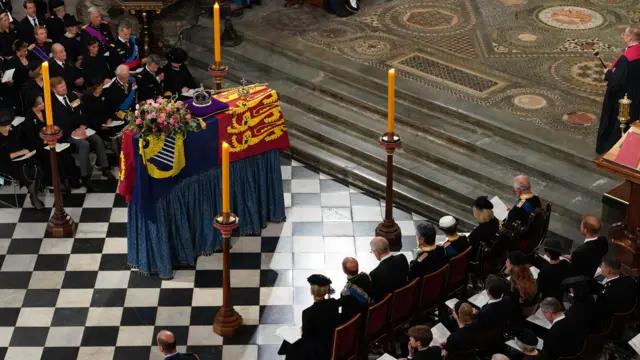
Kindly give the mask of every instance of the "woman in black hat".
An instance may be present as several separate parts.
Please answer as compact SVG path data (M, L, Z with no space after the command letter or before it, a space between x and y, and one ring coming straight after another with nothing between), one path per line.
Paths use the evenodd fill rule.
M473 214L479 224L469 235L468 239L473 249L472 251L471 258L475 259L476 254L482 243L492 243L497 240L498 234L500 227L500 222L495 217L493 211L493 205L489 200L487 196L480 196L474 201L473 208Z
M28 147L22 140L19 133L12 131L11 124L14 118L14 112L10 109L0 109L0 173L8 175L17 180L21 186L27 186L30 196L30 201L34 208L39 209L44 208L44 204L38 197L38 190L43 176L43 172L40 166L30 156L32 150L37 150Z
M64 17L64 34L60 36L59 43L64 46L67 56L68 60L77 67L80 67L78 62L79 58L82 58L82 49L81 38L78 32L78 27L81 23L77 20L75 16L66 14Z
M565 313L566 318L575 320L581 324L581 328L585 330L587 335L599 332L603 327L603 319L596 306L593 294L593 288L594 278L590 278L585 276L576 276L565 279L561 284L568 290L569 296L570 306Z
M185 63L188 58L188 54L183 49L177 48L173 48L166 56L168 61L161 71L164 75L164 88L165 96L179 95L190 89L194 89L198 87L198 85L189 70Z
M106 59L103 54L100 53L100 43L98 39L92 37L87 42L86 52L82 57L82 70L86 79L101 79L104 84L109 81L114 77L114 73L110 68Z
M302 331L301 338L293 344L288 344L285 340L278 353L282 355L286 354L286 359L310 359L325 360L330 358L331 347L335 328L340 324L339 301L335 299L328 299L327 295L333 294L333 290L330 286L332 282L328 277L320 274L314 274L307 279L311 287L311 294L315 303L302 312Z

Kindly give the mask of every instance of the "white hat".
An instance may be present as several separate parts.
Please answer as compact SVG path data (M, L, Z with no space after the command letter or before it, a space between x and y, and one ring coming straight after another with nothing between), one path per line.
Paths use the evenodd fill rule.
M450 216L443 216L439 221L439 227L445 229L451 228L457 224L457 220L454 217Z

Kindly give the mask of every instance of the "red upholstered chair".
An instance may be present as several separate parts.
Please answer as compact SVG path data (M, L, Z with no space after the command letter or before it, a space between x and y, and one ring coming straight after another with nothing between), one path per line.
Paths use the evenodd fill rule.
M359 349L359 331L361 327L362 317L359 313L348 321L337 327L334 332L331 360L341 360L356 359Z
M455 256L451 259L449 264L450 268L446 285L446 293L449 298L451 296L461 289L462 293L464 299L464 293L468 283L469 254L472 247L468 247L465 251L460 254Z
M596 334L590 334L585 344L584 355L585 360L596 360L600 359L605 347L609 340L609 333L611 326L600 333Z
M382 344L385 350L389 348L390 340L389 335L391 327L390 316L392 294L387 294L383 299L369 307L366 322L364 343L367 348L372 345L378 343Z
M401 288L394 291L392 295L391 326L392 335L390 339L394 339L395 332L406 323L410 323L413 319L419 304L418 302L417 291L421 279L417 278Z
M433 273L424 276L423 278L419 295L419 305L420 313L423 315L430 312L436 308L441 300L443 293L442 291L446 282L447 276L449 269L449 263L437 271Z

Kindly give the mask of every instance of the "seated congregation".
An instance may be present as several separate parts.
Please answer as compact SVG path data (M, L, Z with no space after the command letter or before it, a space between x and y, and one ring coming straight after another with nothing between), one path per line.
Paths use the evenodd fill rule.
M482 254L491 254L495 241L508 238L501 229L502 223L494 217L491 204L486 197L478 197L472 210L481 224L468 236L458 233L456 220L448 215L438 222L447 239L438 239L435 226L425 222L417 225L417 247L414 260L409 262L404 254L392 254L388 241L378 236L370 242L371 252L380 263L369 274L359 271L358 262L355 258L344 258L342 266L348 282L334 299L332 281L324 275L314 274L308 278L314 303L302 312L301 338L292 343L284 341L279 352L288 359L370 359L373 354L412 359L517 359L599 359L607 343L621 340L636 308L636 280L622 274L622 263L613 257L607 256L609 241L600 234L600 219L588 215L584 216L580 226L585 241L569 254L553 238L532 246L540 251L522 252L531 245L521 243L523 237L504 245L505 253L499 268L486 273ZM526 221L536 209L523 209L521 220ZM524 205L532 195L515 203ZM538 209L543 204L537 199Z

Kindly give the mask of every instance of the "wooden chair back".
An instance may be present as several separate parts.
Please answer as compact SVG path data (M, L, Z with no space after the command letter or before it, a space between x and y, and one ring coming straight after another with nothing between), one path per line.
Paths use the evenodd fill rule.
M390 315L392 294L389 294L382 299L368 308L365 331L365 346L375 342L388 335L390 326Z
M362 320L362 316L358 313L348 321L337 327L334 332L331 356L331 360L344 360L357 358L359 349L359 336Z
M395 330L412 320L416 312L419 303L417 293L420 282L420 278L417 278L401 288L394 291L392 297L391 324L392 330Z
M423 313L429 312L436 308L443 296L443 291L449 270L450 265L448 264L435 272L424 276L421 284L419 296L419 304L420 312Z
M469 261L468 256L471 250L471 247L468 247L465 251L451 258L449 265L449 273L447 279L447 295L450 295L461 289L466 287L468 282L468 273Z

